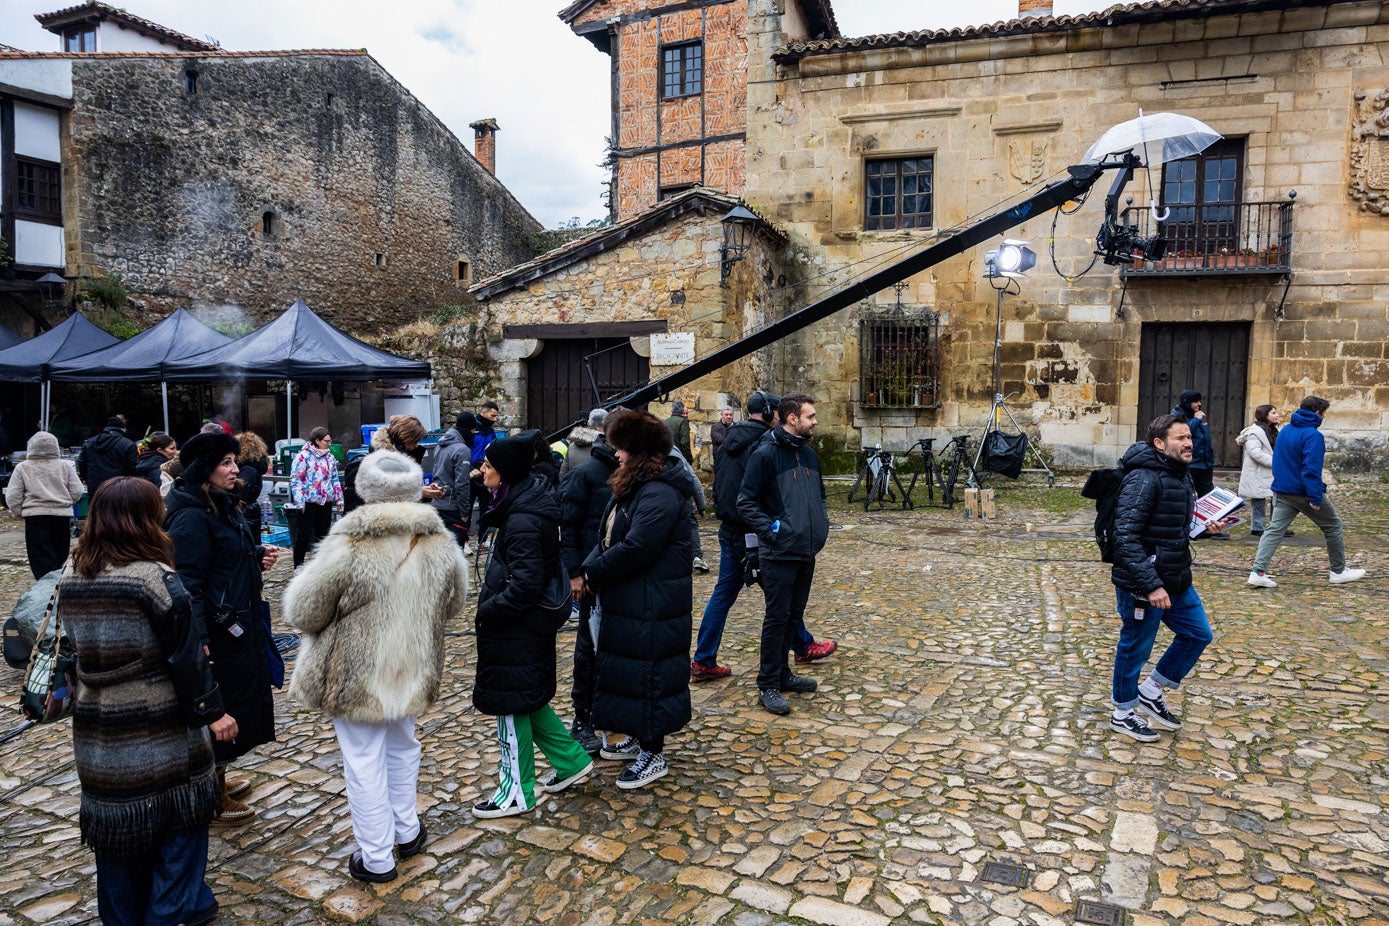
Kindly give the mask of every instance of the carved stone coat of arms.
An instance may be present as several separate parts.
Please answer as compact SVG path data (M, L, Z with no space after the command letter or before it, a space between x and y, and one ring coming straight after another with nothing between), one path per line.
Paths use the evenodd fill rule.
M1361 90L1355 93L1356 108L1351 129L1349 194L1353 200L1359 202L1361 210L1389 215L1389 89Z

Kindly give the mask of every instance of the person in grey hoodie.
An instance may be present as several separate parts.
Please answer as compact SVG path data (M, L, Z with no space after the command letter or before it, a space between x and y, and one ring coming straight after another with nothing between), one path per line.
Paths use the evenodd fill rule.
M57 438L49 432L39 430L28 441L26 459L17 465L5 490L6 505L24 520L26 548L29 564L35 579L63 566L69 555L73 506L82 496L85 490L72 464L61 459Z
M447 529L460 547L466 550L470 534L472 453L471 446L477 419L471 412L459 412L453 428L448 429L438 442L433 463L433 484L444 488L444 496L432 500L432 504L442 519Z

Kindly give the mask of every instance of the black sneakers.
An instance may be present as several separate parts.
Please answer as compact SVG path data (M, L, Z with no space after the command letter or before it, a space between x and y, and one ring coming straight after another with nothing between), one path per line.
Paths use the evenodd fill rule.
M1164 697L1161 693L1155 698L1149 698L1143 695L1140 689L1139 698L1140 706L1151 718L1152 723L1167 730L1177 730L1182 728L1182 721L1166 707Z
M1159 735L1150 728L1145 721L1135 713L1131 712L1126 716L1122 718L1111 717L1109 724L1111 730L1120 733L1140 742L1152 742L1159 739Z
M575 720L571 726L571 735L590 757L598 758L602 747L602 742L591 725Z
M616 782L618 788L628 790L642 787L668 774L669 767L662 753L654 753L641 751L634 763L621 773Z
M759 694L759 699L763 708L774 714L785 715L791 713L791 707L778 689L760 689Z
M788 673L780 680L780 690L784 692L809 693L817 690L818 684L814 678L803 677Z
M600 749L600 757L606 760L624 760L637 758L640 752L640 744L636 738L628 735L621 741L603 744Z

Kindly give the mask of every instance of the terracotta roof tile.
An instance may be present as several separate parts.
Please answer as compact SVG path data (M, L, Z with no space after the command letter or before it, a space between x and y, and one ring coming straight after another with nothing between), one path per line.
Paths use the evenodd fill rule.
M146 35L152 36L182 47L186 51L211 51L220 48L216 44L200 40L96 0L89 0L85 3L48 13L35 15L35 19L48 30L57 31L64 25L89 19L108 20Z
M150 58L154 59L171 58L183 59L190 58L206 59L213 58L257 58L307 56L368 56L366 49L305 49L301 50L236 51L217 50L213 51L162 52L140 51L118 52L37 52L17 50L0 51L0 59L74 59L89 60Z

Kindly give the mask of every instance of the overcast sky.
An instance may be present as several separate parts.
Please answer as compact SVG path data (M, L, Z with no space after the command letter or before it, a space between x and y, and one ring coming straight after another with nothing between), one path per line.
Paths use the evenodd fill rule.
M550 227L574 217L586 221L604 215L601 199L603 172L599 167L609 126L608 58L574 34L555 16L568 0L406 0L389 4L376 0L238 0L234 3L190 2L186 0L118 0L125 10L195 37L213 37L229 50L332 48L365 48L471 147L469 123L488 116L498 119L498 175L538 219ZM832 0L843 34L856 35L978 25L1016 17L1017 0ZM33 6L33 0L0 0L0 42L29 50L58 51L59 39L37 26L32 14L73 6L75 0ZM1055 0L1056 15L1095 11L1113 4L1104 0Z

